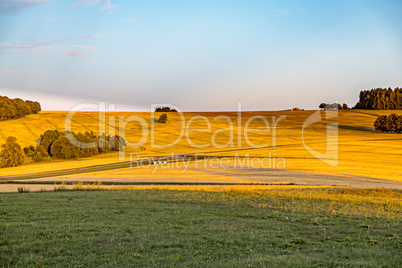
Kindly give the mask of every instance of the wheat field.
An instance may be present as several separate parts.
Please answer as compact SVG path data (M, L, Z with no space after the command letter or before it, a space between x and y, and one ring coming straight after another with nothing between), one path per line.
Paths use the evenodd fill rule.
M144 132L140 123L135 121L129 122L131 116L139 116L149 131L143 145L125 149L125 157L119 159L118 153L102 154L95 157L71 160L55 160L32 164L28 158L26 163L19 167L1 169L1 175L5 176L23 174L29 174L107 164L125 161L132 159L153 158L181 154L204 153L202 157L213 157L218 164L220 157L225 159L218 167L203 159L192 161L186 161L142 167L126 168L50 178L45 180L125 181L174 182L233 182L237 183L280 182L288 182L306 184L333 185L333 178L344 178L342 184L352 180L361 182L364 187L368 183L378 183L390 181L402 182L402 140L401 135L375 132L373 125L377 114L387 114L391 111L377 111L349 110L339 112L337 117L319 121L304 128L304 137L301 132L306 119L318 111L292 111L242 112L240 121L238 112L183 113L186 125L183 129L179 114L168 112L168 122L164 124L157 123L160 114L123 112L106 113L104 122L96 112L77 112L73 117L71 130L77 132L92 131L99 135L99 124L105 123L105 134L122 134L124 128L127 141L134 144L141 140L141 136ZM65 130L66 112L43 111L36 115L30 115L22 119L0 122L0 141L4 137L15 136L22 147L34 145L41 134L47 130ZM325 154L327 142L327 124L338 124L338 163L333 166L328 165L308 152L304 145ZM180 135L181 129L188 139L184 137L168 148L156 148L151 144L166 144L175 141ZM258 116L268 119L269 128L260 117L247 124L249 144L243 131L248 120L254 116ZM241 158L257 159L254 163L244 162L242 168L237 167ZM203 148L195 148L194 145L208 145ZM230 128L233 123L233 132L225 131ZM265 164L257 160L266 158ZM154 126L154 134L149 130ZM252 166L257 168L244 168Z

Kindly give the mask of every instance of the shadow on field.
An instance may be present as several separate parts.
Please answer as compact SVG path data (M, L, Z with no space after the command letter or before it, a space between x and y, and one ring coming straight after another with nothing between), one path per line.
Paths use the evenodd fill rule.
M352 130L356 131L371 132L375 132L375 129L370 127L358 126L341 125L338 125L339 129Z

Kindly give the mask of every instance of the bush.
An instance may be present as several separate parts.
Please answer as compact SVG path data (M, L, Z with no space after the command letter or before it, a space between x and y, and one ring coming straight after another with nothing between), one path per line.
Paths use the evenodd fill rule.
M24 187L18 187L18 193L29 193L30 191L28 188Z
M48 130L40 136L40 144L50 156L51 154L51 145L64 133L56 130Z
M40 154L44 157L48 157L49 155L43 147L44 146L38 145L37 145L35 149L35 154Z
M374 123L375 130L381 132L385 132L402 133L402 117L394 113L387 116L386 115L380 116L377 119Z
M12 167L21 165L24 161L25 159L24 152L20 146L16 141L17 139L14 137L8 137L5 144L1 146L3 148L0 154L0 167Z
M42 162L44 160L44 156L40 153L36 153L34 157L33 156L33 161L36 162Z
M166 123L167 121L167 114L165 113L163 114L159 117L159 118L158 122L161 123Z
M338 109L338 110L343 108L343 106L338 103L334 103L330 104L326 103L321 103L319 106L320 109ZM345 103L344 105L346 105Z

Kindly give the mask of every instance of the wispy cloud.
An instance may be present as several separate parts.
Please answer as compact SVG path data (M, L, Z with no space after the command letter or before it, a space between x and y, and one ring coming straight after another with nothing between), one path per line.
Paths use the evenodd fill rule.
M97 38L103 36L103 34L84 34L71 37L67 37L59 39L36 43L14 44L7 42L0 42L0 49L9 51L14 53L35 54L65 55L74 57L83 58L87 58L91 56L87 51L93 51L98 49L97 47L93 46L79 44L75 45L63 46L54 46L55 44L59 44L74 39L78 39Z
M93 6L104 5L98 9L101 11L104 11L109 10L118 6L113 4L112 5L111 0L81 0L70 7L73 8L73 9L81 6Z
M74 45L73 47L75 48L89 50L96 50L99 48L94 46L80 45Z
M289 15L289 11L287 10L277 10L277 13L284 15Z
M0 16L3 15L11 14L30 7L50 2L52 0L0 0Z
M19 53L30 54L39 54L58 55L65 55L80 58L89 58L90 56L90 54L86 53L84 53L78 49L61 50L41 49L29 49L25 50L18 51Z
M8 48L12 45L8 42L1 43L0 41L0 48Z
M13 69L0 69L0 74L14 74L18 72L17 70Z

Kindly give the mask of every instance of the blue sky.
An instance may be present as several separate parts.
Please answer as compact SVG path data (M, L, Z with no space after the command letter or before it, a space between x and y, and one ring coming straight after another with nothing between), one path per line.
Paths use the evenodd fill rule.
M0 0L0 95L41 100L44 109L68 110L75 104L83 101L116 103L118 110L149 110L151 103L170 103L186 111L235 110L240 100L245 110L276 110L297 107L315 110L321 102L341 101L353 106L357 101L360 90L378 87L402 87L402 1L252 1L220 0L178 1L174 0L151 1L85 0L81 1L33 0Z

